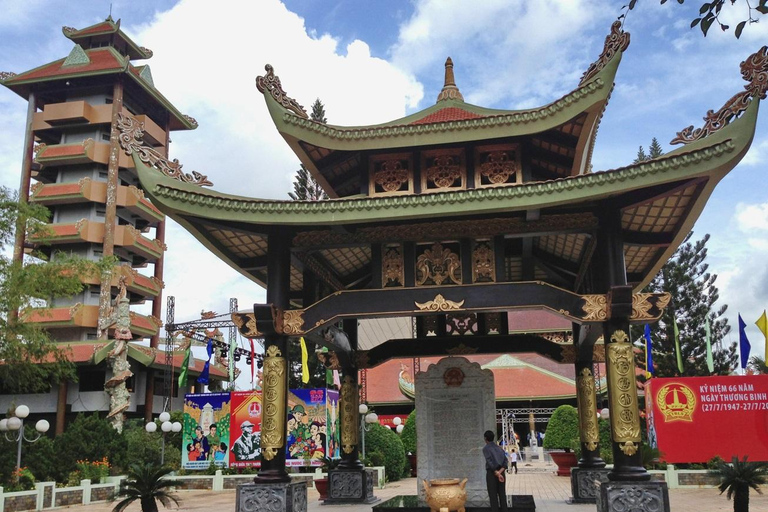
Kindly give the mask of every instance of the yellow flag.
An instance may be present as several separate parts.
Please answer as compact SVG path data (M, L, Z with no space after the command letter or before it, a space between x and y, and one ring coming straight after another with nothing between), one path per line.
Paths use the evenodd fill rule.
M766 340L765 349L765 359L768 360L768 318L766 315L766 311L765 309L761 316L755 323L763 334Z
M302 370L302 382L306 384L309 382L308 356L306 342L302 336L300 339L301 352Z

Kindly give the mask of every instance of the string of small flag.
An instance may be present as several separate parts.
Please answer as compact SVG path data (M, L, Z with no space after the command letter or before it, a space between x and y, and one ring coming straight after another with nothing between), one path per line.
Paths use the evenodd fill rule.
M739 338L740 365L742 369L746 369L748 363L751 350L751 345L746 333L746 324L743 320L740 314L738 314ZM650 325L646 324L644 330L645 348L645 370L646 378L649 378L655 374L653 362L651 330ZM706 360L707 368L710 373L714 373L714 361L711 344L711 326L709 317L707 317L705 323L705 332ZM680 345L680 337L676 318L673 312L673 328L675 349L675 353L677 368L680 374L684 373L684 369ZM765 338L765 360L768 360L768 315L765 309L762 314L755 323Z

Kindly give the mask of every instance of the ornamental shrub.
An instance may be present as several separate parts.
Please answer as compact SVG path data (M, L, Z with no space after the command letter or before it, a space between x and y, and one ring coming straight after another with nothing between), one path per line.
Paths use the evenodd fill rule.
M386 475L388 481L400 480L406 460L403 444L399 436L389 428L378 424L373 424L370 429L365 435L365 444L366 452L371 454L378 452L382 454Z
M554 412L548 423L543 445L545 449L562 449L566 451L570 451L573 440L579 440L579 429L577 409L570 405L560 405Z
M406 454L416 454L417 448L416 421L416 412L415 410L410 413L405 422L403 430L400 436Z

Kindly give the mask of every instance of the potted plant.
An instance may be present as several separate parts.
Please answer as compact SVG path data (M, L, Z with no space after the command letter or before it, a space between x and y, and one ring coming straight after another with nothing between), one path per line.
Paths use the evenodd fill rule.
M319 500L323 501L328 498L329 474L331 470L336 468L341 459L332 459L328 457L324 457L320 460L322 461L321 469L324 474L325 472L325 477L319 478L313 480L314 485L319 494Z
M762 494L759 488L760 485L768 483L768 462L749 462L746 455L741 462L737 456L733 456L731 464L721 460L715 469L710 473L720 478L719 490L721 494L727 491L727 496L729 500L733 497L734 512L749 512L749 492L751 488Z
M416 411L414 410L409 415L405 422L403 430L400 436L405 452L407 456L410 468L410 476L415 477L417 473L417 457L416 453L417 447L416 422Z
M139 499L142 512L158 512L157 499L167 508L173 502L178 506L180 501L176 495L170 493L169 489L180 485L181 481L163 478L173 470L169 467L164 467L151 463L145 464L135 464L131 465L127 475L128 479L122 484L117 497L125 497L113 508L113 512L122 512L133 502Z
M577 461L576 454L571 451L571 447L579 440L579 430L577 409L569 405L561 405L554 412L548 423L543 445L546 450L563 450L562 452L558 451L549 451L549 454L558 467L557 476L570 476L570 468L577 466Z

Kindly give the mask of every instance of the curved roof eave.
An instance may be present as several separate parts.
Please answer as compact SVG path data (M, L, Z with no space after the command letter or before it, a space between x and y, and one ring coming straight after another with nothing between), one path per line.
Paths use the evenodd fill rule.
M618 52L610 62L592 78L569 93L547 105L535 109L519 110L505 110L485 108L455 100L442 101L414 114L382 124L365 126L342 126L323 124L301 117L281 104L268 92L263 93L269 112L277 129L297 154L303 153L298 141L333 150L357 150L420 146L533 134L542 132L556 127L587 111L601 112L607 102L622 54ZM412 124L445 107L457 107L482 117L435 123Z

